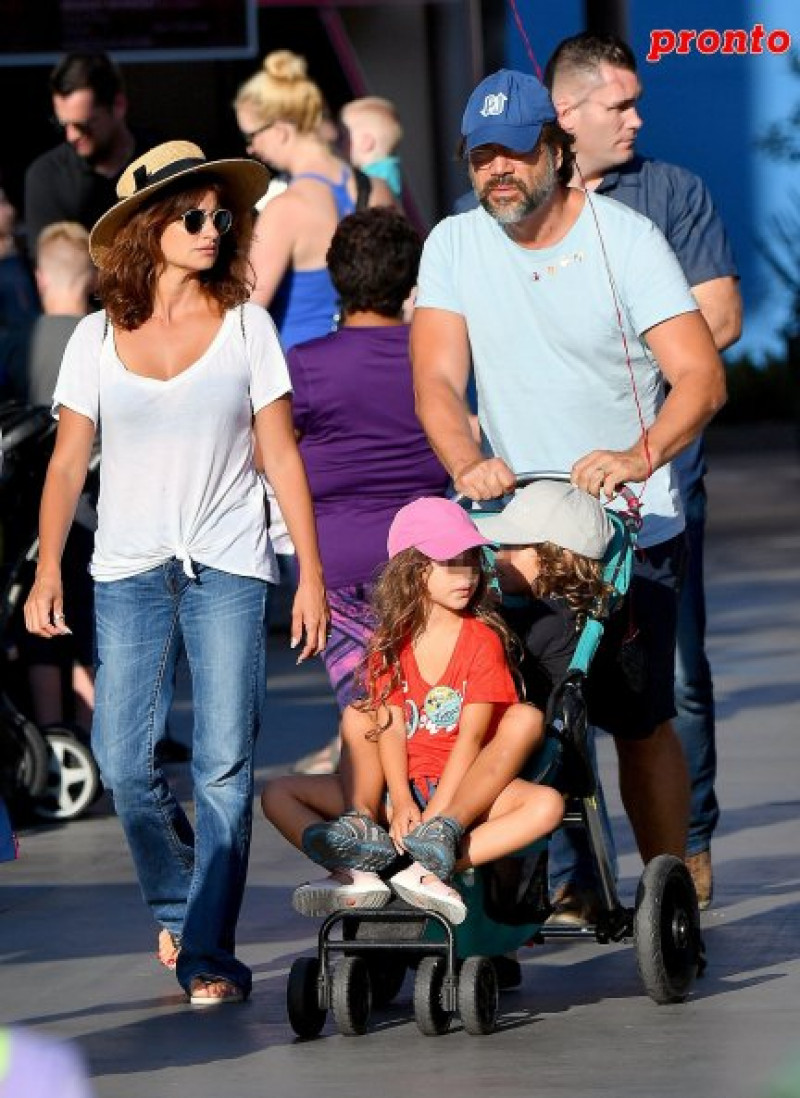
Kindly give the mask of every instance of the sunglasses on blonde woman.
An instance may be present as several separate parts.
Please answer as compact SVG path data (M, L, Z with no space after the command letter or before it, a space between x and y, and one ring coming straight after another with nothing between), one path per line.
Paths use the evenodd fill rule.
M194 208L184 212L181 217L186 232L193 236L200 233L204 227L207 218L211 220L212 224L219 235L223 235L229 231L233 222L233 213L226 209L218 209L214 211L206 211L199 208Z

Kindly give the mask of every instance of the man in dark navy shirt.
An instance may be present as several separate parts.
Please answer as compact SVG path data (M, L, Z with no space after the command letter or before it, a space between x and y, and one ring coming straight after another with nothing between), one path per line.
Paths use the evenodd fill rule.
M571 183L613 198L650 218L662 231L675 252L719 350L732 346L741 333L741 304L736 266L725 230L703 180L677 165L638 156L634 150L642 121L637 109L641 91L633 51L618 38L585 33L562 41L547 64L544 82L550 88L561 126L575 137L576 169ZM687 756L692 790L687 858L702 908L710 904L712 889L710 841L720 813L714 790L716 767L713 688L705 647L705 603L703 583L703 544L705 521L704 455L701 437L675 461L685 513L689 555L680 604L676 658L676 728ZM564 875L561 888L569 911L571 888Z
M116 202L116 183L121 173L136 155L143 151L127 124L127 101L121 74L117 66L104 53L74 53L64 57L50 74L54 124L65 140L32 162L25 175L25 219L31 250L45 225L61 221L77 222L88 229Z

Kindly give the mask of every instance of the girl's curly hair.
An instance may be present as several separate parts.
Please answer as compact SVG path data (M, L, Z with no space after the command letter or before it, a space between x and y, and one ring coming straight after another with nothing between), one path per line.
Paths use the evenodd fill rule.
M158 191L153 200L135 212L117 233L99 274L98 292L113 326L129 331L137 329L152 315L156 282L163 259L160 244L161 236L168 225L190 209L195 208L209 190L216 194L221 206L228 206L224 184L209 175L196 185L176 184ZM252 228L252 213L230 206L235 215L231 229L221 237L217 259L212 268L198 275L198 281L225 312L248 300L250 291L248 249Z
M415 547L400 552L385 565L373 589L372 604L377 624L368 644L358 675L364 695L353 703L355 708L372 715L374 722L373 737L377 737L389 725L387 698L402 685L400 654L402 649L423 634L431 606L426 583L432 561ZM479 582L464 613L483 622L501 638L510 668L515 669L521 652L520 643L495 609L496 600L489 584L490 577L489 566L483 553L476 549L480 565Z
M533 594L538 597L562 597L576 617L577 628L581 628L589 614L597 611L599 605L613 592L613 587L603 580L603 562L571 551L549 542L536 544L539 571L531 586Z

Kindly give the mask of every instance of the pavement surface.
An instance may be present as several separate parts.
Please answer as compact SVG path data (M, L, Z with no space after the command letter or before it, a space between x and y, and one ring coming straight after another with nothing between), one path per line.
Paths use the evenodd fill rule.
M459 1098L606 1095L652 1098L680 1093L720 1098L770 1098L800 1052L800 841L798 782L800 771L800 469L797 452L771 432L749 435L743 450L720 446L708 479L711 517L708 544L709 649L716 679L722 819L713 849L716 884L714 905L703 917L710 966L684 1005L657 1006L643 994L630 944L554 943L523 951L524 986L502 996L500 1026L492 1036L471 1037L456 1023L448 1036L426 1039L414 1025L408 980L395 1005L376 1014L365 1038L343 1037L329 1021L318 1041L295 1040L285 1017L285 981L293 957L314 948L316 924L292 913L290 889L317 871L258 818L248 889L240 926L241 957L255 970L254 992L250 1003L203 1012L187 1007L173 977L154 960L156 934L140 898L120 829L104 798L83 821L23 832L19 862L0 867L0 1021L74 1040L87 1058L98 1098L219 1098L303 1098L376 1093L388 1098L444 1086ZM259 776L284 767L333 733L336 716L321 666L295 668L283 637L271 638L270 729L259 745ZM641 869L617 796L612 747L605 739L599 752L620 849L621 893L631 903ZM178 737L189 738L190 706L184 690L174 718ZM181 789L188 790L188 766L171 770ZM791 1084L780 1095L800 1094Z

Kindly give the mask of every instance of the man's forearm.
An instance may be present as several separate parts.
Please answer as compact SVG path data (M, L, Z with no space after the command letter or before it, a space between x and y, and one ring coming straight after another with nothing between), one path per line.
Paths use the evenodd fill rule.
M454 479L466 468L482 458L481 451L472 431L468 407L462 397L446 382L430 380L416 390L416 407L417 415L432 447L443 465Z
M717 391L710 393L704 388L698 392L696 387L688 384L671 389L657 417L647 432L647 442L652 469L657 469L673 459L699 435L724 403L724 394Z

